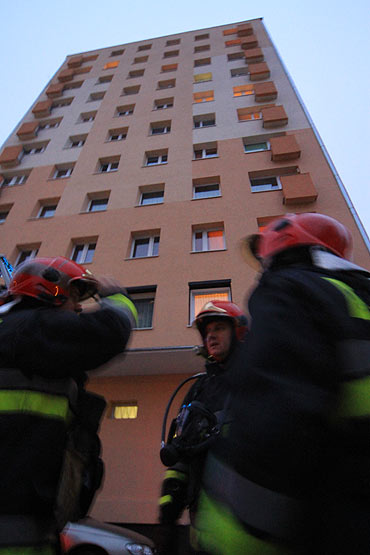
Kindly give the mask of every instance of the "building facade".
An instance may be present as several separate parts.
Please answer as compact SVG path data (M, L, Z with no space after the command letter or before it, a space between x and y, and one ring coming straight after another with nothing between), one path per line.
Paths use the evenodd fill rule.
M183 377L203 369L203 361L193 352L200 339L191 324L196 312L210 298L231 299L242 307L257 277L241 258L239 239L260 229L275 217L288 212L320 212L337 218L353 232L356 263L369 266L368 238L261 20L257 19L96 50L68 56L0 150L0 249L14 266L30 256L67 256L89 268L93 273L114 276L126 286L138 307L140 319L125 356L119 357L91 377L89 388L104 395L109 404L101 429L106 472L105 483L91 514L112 523L155 523L157 518L157 502L163 471L159 456L162 416L171 393Z

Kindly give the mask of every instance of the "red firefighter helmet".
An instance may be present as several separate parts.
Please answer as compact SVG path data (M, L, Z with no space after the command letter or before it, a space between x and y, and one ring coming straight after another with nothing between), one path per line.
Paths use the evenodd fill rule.
M64 257L57 257L53 258L35 258L24 262L17 267L13 273L11 281L8 288L8 294L15 296L23 296L35 298L43 302L56 306L60 306L70 297L70 287L73 283L78 294L78 301L83 301L96 293L97 289L97 281L90 272L78 264Z
M206 303L197 315L193 323L197 328L201 335L204 342L205 336L205 329L209 321L220 318L226 318L231 321L235 332L236 338L238 341L242 341L247 331L247 318L237 305L229 301L212 300Z
M261 233L249 236L244 241L244 251L246 256L253 265L251 258L257 260L261 263L265 263L274 256L279 253L290 248L300 246L320 246L340 257L350 260L352 256L352 236L348 229L338 221L326 215L315 213L302 213L300 214L287 214L271 222L267 226Z

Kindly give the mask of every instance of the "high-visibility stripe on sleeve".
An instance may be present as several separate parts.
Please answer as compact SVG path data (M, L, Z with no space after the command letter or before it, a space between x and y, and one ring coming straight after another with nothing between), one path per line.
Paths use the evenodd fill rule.
M354 291L351 287L341 281L332 278L324 277L323 279L327 280L335 286L344 296L346 300L350 316L361 319L370 320L370 312L369 308L366 304Z
M338 415L342 417L353 418L366 416L370 416L370 375L362 379L353 380L348 382L344 382L342 388L341 402L338 411Z
M187 481L187 475L181 472L174 470L170 469L165 472L164 480L165 479L177 479L183 481Z
M124 295L120 293L116 293L116 294L105 297L114 303L129 310L133 317L136 323L137 325L138 323L138 315L137 310L134 304L129 298Z
M172 503L173 499L171 495L164 495L159 498L159 505L162 506L167 504Z
M60 420L69 421L72 416L67 398L60 396L47 394L34 391L20 390L0 390L0 413L26 413L38 415L49 418L59 419Z

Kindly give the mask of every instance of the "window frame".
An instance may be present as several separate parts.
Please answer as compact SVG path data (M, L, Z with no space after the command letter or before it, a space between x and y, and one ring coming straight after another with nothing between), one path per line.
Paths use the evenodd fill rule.
M37 255L39 250L39 247L33 248L29 248L25 247L17 250L19 250L19 252L16 260L15 267L24 262L28 260L34 259ZM22 259L23 254L29 252L30 252L30 255Z
M209 252L222 251L226 249L225 231L224 228L225 227L217 226L216 227L198 228L194 226L192 233L192 252L194 253ZM210 239L209 234L213 232L219 232L222 231L222 240L223 246L220 248L210 248ZM197 234L201 234L201 248L199 249L196 248L197 244Z
M262 152L268 151L272 148L270 148L270 143L267 139L266 141L262 141L254 143L247 143L243 142L243 145L244 153L249 154L249 153ZM266 146L266 148L255 148L251 150L247 150L245 149L249 146L263 145L261 144L265 144Z
M70 177L73 172L74 166L70 166L66 167L59 167L61 168L56 167L54 171L52 179L62 179ZM67 173L63 175L59 175L59 172L65 172Z
M226 294L228 299L221 299L223 300L232 301L231 288L231 284L222 286L221 284L219 287L210 285L209 287L203 287L199 288L193 287L189 283L189 325L191 325L195 318L195 299L197 295L202 296L209 295L211 296L219 294ZM204 299L204 303L202 303L202 306L208 301L212 299Z
M216 143L216 146L207 146L199 148L193 148L193 160L200 160L205 159L214 158L218 157L218 148ZM210 153L207 151L213 151L215 150L216 152ZM201 153L201 156L197 156L197 153ZM196 146L198 145L194 145L194 147Z
M156 293L157 286L155 285L153 286L146 286L127 288L127 291L134 304L137 309L138 315L138 326L132 329L139 330L148 330L153 328L153 322ZM152 305L151 310L149 310L150 320L147 325L139 326L142 314L140 314L140 309L136 301L149 301L145 304Z
M28 178L28 174L15 174L14 176L8 177L3 175L3 178L1 183L1 187L8 187L16 185L20 185L25 184ZM9 180L8 182L6 181Z
M167 164L168 162L168 152L165 153L156 155L154 154L150 156L146 153L145 158L145 167L157 166L160 165ZM149 163L149 158L157 158L158 160L157 162ZM163 160L164 156L167 159Z
M193 195L192 199L194 200L198 200L212 198L216 198L222 196L221 193L221 188L220 183L206 183L202 184L198 183L193 184ZM196 189L198 188L215 187L217 186L218 188L218 194L212 194L201 196L196 196Z
M151 191L143 190L140 192L139 206L147 206L154 205L163 204L164 200L164 189L160 189ZM161 195L153 198L157 198L161 200L151 202L143 202L145 195Z
M140 236L133 236L131 245L130 254L130 259L142 259L155 257L159 256L160 233L157 235L153 234L152 235ZM140 256L136 256L136 250L138 242L142 242L144 241L148 241L147 254Z
M108 206L109 200L109 196L107 197L97 198L90 198L87 208L86 212L91 213L106 211ZM96 203L103 203L101 202L105 202L105 206L102 208L92 209L93 204Z
M98 173L110 173L118 171L120 160L115 160L105 161L99 160L99 166ZM103 167L105 167L108 169L103 169ZM115 166L117 167L112 167Z
M41 205L37 215L37 219L47 219L53 217L54 217L57 207L58 203L54 203L56 204L43 204ZM53 209L53 213L51 215L47 215L43 214L45 210L48 210Z
M275 176L257 177L251 177L249 178L251 191L252 193L267 192L273 191L282 190L282 186L281 182L280 177L279 175L273 175ZM271 185L269 188L269 184L266 184L256 185L251 182L257 180L261 181L264 180L275 180L276 182L276 186ZM256 187L263 187L265 188L260 188L256 189Z
M97 241L93 242L79 243L74 243L72 250L70 259L78 264L85 264L92 263L95 253L96 249ZM75 258L76 250L81 247L83 247L81 251L82 254L80 259L78 255ZM89 253L92 249L92 256L88 260ZM93 246L93 249L90 248Z

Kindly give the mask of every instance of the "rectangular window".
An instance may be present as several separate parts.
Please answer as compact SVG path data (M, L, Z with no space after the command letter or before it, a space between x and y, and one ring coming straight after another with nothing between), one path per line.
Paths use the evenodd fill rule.
M24 247L26 248L17 249L19 250L19 254L16 261L16 266L27 260L35 258L38 254L39 248L30 248Z
M219 183L212 183L208 184L193 184L193 199L200 199L216 197L221 196L220 187Z
M140 89L140 85L135 85L137 86L128 87L124 87L122 91L122 95L134 95L139 93Z
M57 206L58 205L54 204L52 205L43 205L40 210L37 217L40 218L49 218L54 216Z
M9 186L18 185L26 183L28 176L29 175L23 174L16 174L18 175L8 176L3 176L3 179L1 183L1 186Z
M218 155L217 148L217 144L218 143L214 142L213 143L209 143L206 145L194 145L194 160L209 158L217 157Z
M147 166L164 164L167 163L168 159L168 151L166 150L164 151L149 151L145 153L145 165Z
M113 172L117 171L119 166L119 160L115 159L113 160L100 160L99 163L98 168L98 172L102 173L106 173Z
M107 208L109 198L103 198L99 199L95 198L97 199L91 199L88 206L88 212L92 212L105 211Z
M67 140L66 148L75 148L82 147L85 143L87 136L88 135L81 135L79 136L75 136L69 137L68 142Z
M152 45L153 44L145 44L147 45L142 45L137 48L137 51L143 51L151 49Z
M124 127L122 128L112 129L108 131L108 135L107 140L110 141L118 141L126 139L129 127Z
M200 59L194 60L194 67L199 67L212 64L211 63L211 58L204 58Z
M175 98L172 97L168 98L158 99L154 101L154 110L158 110L165 109L173 107L174 103L174 99Z
M128 76L128 78L138 78L143 76L145 71L144 69L137 69L139 70L135 70L129 71Z
M62 120L62 118L58 118L60 119L41 121L39 122L37 132L47 129L57 128Z
M205 33L203 34L202 34L194 36L194 41L205 40L209 38L209 33Z
M23 154L24 156L29 155L39 154L44 152L46 149L47 144L39 144L37 145L24 146L23 149Z
M169 39L171 40L167 40L165 46L172 46L180 44L181 39Z
M147 257L158 256L159 251L159 247L160 237L155 235L148 237L138 237L133 239L132 243L131 258L143 258Z
M244 143L244 151L247 153L251 153L256 152L265 151L270 149L269 142L267 141L262 141L264 142L252 143Z
M104 70L109 69L113 69L117 67L118 67L119 63L118 59L117 61L107 62L103 67Z
M245 59L245 55L243 51L238 52L232 53L227 55L227 60L229 61L233 61L241 59Z
M243 67L242 67L231 69L230 72L231 77L237 77L244 76L248 75L249 71L247 66Z
M203 282L199 283L199 289L197 286L198 284L195 282L189 284L190 290L190 299L189 314L190 312L189 323L191 324L196 316L201 310L206 303L216 300L231 301L231 297L230 280L223 281L219 282L219 287L217 282Z
M212 80L212 73L210 72L206 72L208 73L203 73L194 75L193 80L194 78L194 83L198 83Z
M4 223L9 213L9 210L0 210L0 223Z
M115 117L118 117L132 115L134 112L135 104L130 105L120 106L116 108Z
M93 259L96 247L96 242L92 243L86 243L76 244L73 249L71 257L72 260L79 264L91 263Z
M73 166L70 166L66 167L56 167L56 168L53 175L53 179L67 178L68 177L72 174L73 170Z
M216 124L215 113L209 113L211 114L206 114L195 116L194 115L193 120L194 128L199 128L213 126Z
M196 46L194 49L194 53L204 52L205 51L209 51L210 49L210 45L203 45L201 46Z
M99 91L101 92L91 93L89 96L87 102L91 102L100 101L104 98L105 94L105 91Z
M55 100L52 104L51 109L63 108L70 105L72 103L73 99L74 98L67 98L63 99Z
M207 90L209 91L205 91L194 93L193 94L193 102L196 103L206 102L213 101L214 99L214 91L212 90Z
M131 401L129 402L111 402L110 407L111 405L111 418L120 420L123 419L136 419L138 415L138 406L136 401Z
M278 176L270 176L272 177L250 178L251 188L252 192L262 192L266 191L279 190L282 188L280 180Z
M133 63L134 64L139 63L143 63L147 62L149 57L147 56L141 56L139 57L135 57Z
M160 190L158 191L142 192L140 198L140 205L147 205L158 204L163 203L164 195L164 190Z
M176 80L174 79L169 79L171 80L159 81L156 89L161 90L170 88L174 88L176 84Z
M251 108L244 109L246 108L242 108L237 110L238 117L238 121L240 122L258 120L262 119L262 112L257 108L253 108L253 112Z
M225 41L225 47L228 47L237 46L241 44L241 39L233 39L231 40Z
M242 85L238 86L234 86L233 89L233 96L236 97L245 96L254 94L254 85Z
M111 82L113 78L113 75L107 75L99 77L97 82L96 85L106 83Z
M221 250L225 249L225 245L224 228L214 229L197 230L193 231L193 252L201 252L217 250Z
M120 50L115 50L111 52L110 57L113 57L122 55L124 53L124 49L118 49Z
M168 51L164 52L163 57L163 58L167 58L176 57L179 55L179 50L174 50L172 51Z
M96 119L95 118L97 112L95 111L93 112L81 113L78 121L80 123L85 123L92 122Z
M176 71L178 67L178 64L166 64L168 65L163 65L161 68L161 73L168 72Z
M136 288L128 288L127 291L134 303L138 313L138 324L136 329L148 329L152 328L153 320L153 312L155 300L156 290L156 286L144 286Z
M171 129L171 121L165 121L163 122L154 122L150 124L150 134L152 135L165 134L170 133Z

